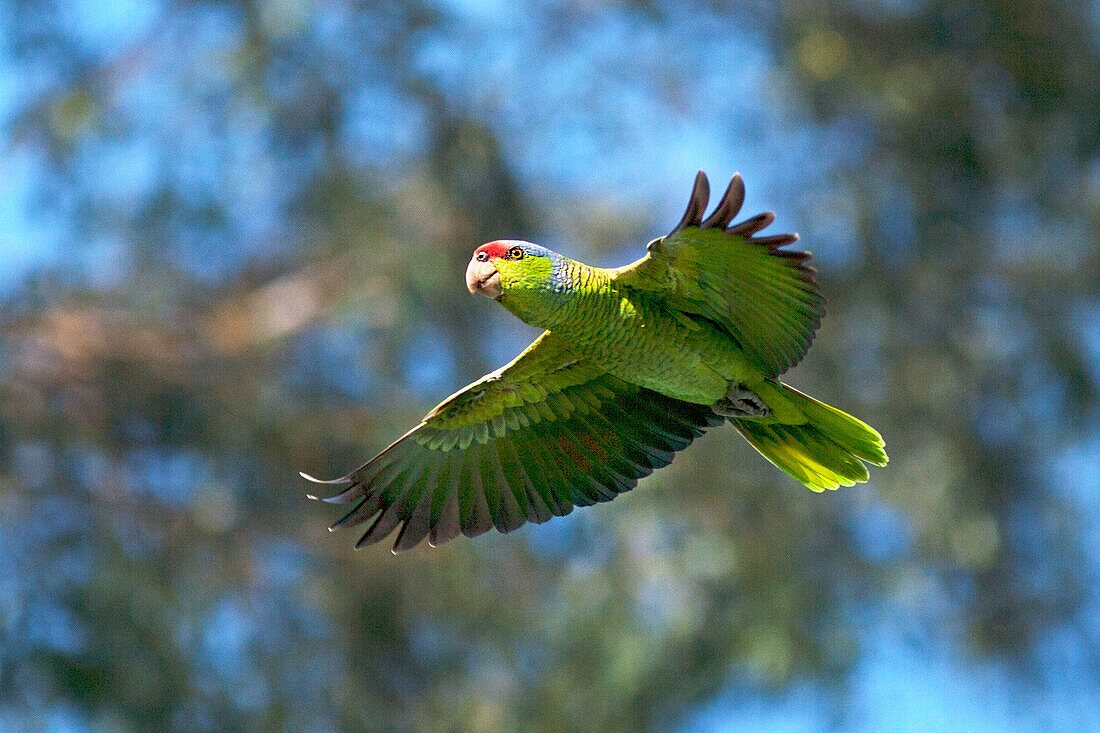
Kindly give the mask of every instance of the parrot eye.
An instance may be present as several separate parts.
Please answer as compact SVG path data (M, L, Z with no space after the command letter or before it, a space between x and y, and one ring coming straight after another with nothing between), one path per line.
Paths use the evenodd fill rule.
M524 250L520 246L515 246L508 250L507 254L510 259L515 260L519 260L523 258L525 254Z
M485 250L477 253L475 259L480 262L484 262L488 260L488 254Z

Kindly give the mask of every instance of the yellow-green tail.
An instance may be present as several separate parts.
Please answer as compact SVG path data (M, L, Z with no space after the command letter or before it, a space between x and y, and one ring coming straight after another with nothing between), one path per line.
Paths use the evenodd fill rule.
M771 417L762 419L733 419L736 428L766 459L813 490L818 492L867 481L870 476L864 462L883 467L888 461L883 439L877 431L856 418L810 397L786 385L772 382L767 386L775 388L772 395L761 395L773 410ZM776 401L784 403L781 409L777 409Z

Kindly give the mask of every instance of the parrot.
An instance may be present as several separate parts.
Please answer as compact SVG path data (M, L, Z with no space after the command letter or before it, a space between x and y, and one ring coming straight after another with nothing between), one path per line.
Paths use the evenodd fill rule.
M324 502L353 505L329 530L367 524L356 549L379 542L400 526L392 552L410 550L425 538L436 547L462 534L473 538L494 528L503 533L570 513L574 507L610 501L662 466L706 431L729 422L764 458L816 493L870 480L867 465L886 466L888 459L881 434L867 424L780 381L780 376L805 357L825 312L810 253L786 248L798 240L797 234L758 235L776 219L769 211L733 224L746 196L743 179L736 173L713 212L704 218L711 194L707 176L699 170L684 215L670 233L650 242L640 260L617 268L593 267L524 240L496 240L475 248L464 277L469 292L491 298L524 322L544 330L518 357L446 398L410 430L365 464L341 478L325 481L300 473L308 481L342 487Z

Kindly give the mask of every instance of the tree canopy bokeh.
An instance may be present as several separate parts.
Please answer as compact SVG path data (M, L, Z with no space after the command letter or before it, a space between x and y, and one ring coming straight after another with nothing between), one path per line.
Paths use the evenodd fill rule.
M0 6L0 729L11 730L284 729L459 730L964 729L1081 729L1100 706L1100 429L1100 5L1069 0L801 0L780 5L598 0L573 4L461 0L399 2L16 0ZM536 333L462 285L469 252L490 238L526 238L598 265L624 264L675 223L699 167L720 182L739 169L748 184L747 212L769 209L814 252L829 310L813 350L788 381L865 419L883 432L892 461L866 485L815 496L764 462L730 429L713 431L625 497L545 524L393 557L384 547L353 553L353 537L323 531L338 515L307 500L296 471L340 476L402 433L441 398L516 354Z

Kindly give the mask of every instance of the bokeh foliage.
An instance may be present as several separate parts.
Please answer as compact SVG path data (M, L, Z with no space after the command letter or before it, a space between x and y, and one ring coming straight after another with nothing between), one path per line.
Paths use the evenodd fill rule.
M1096 5L1066 1L800 2L735 10L719 3L267 2L90 3L19 0L0 8L1 246L11 266L0 301L0 727L380 729L661 729L698 722L697 710L814 689L819 725L853 726L855 680L884 635L1001 671L1029 694L1100 700L1096 582L1097 384L1100 379L1100 67ZM518 352L534 333L462 287L461 272L474 246L495 237L529 238L601 265L625 262L674 222L697 166L719 178L741 168L754 206L774 208L817 254L830 311L809 358L790 375L792 383L865 418L885 434L893 462L866 486L813 496L758 458L731 429L713 432L625 498L541 526L393 557L385 549L352 553L352 537L322 531L334 515L306 501L296 470L338 476L396 437L440 398ZM1063 723L1088 707L1038 712Z

